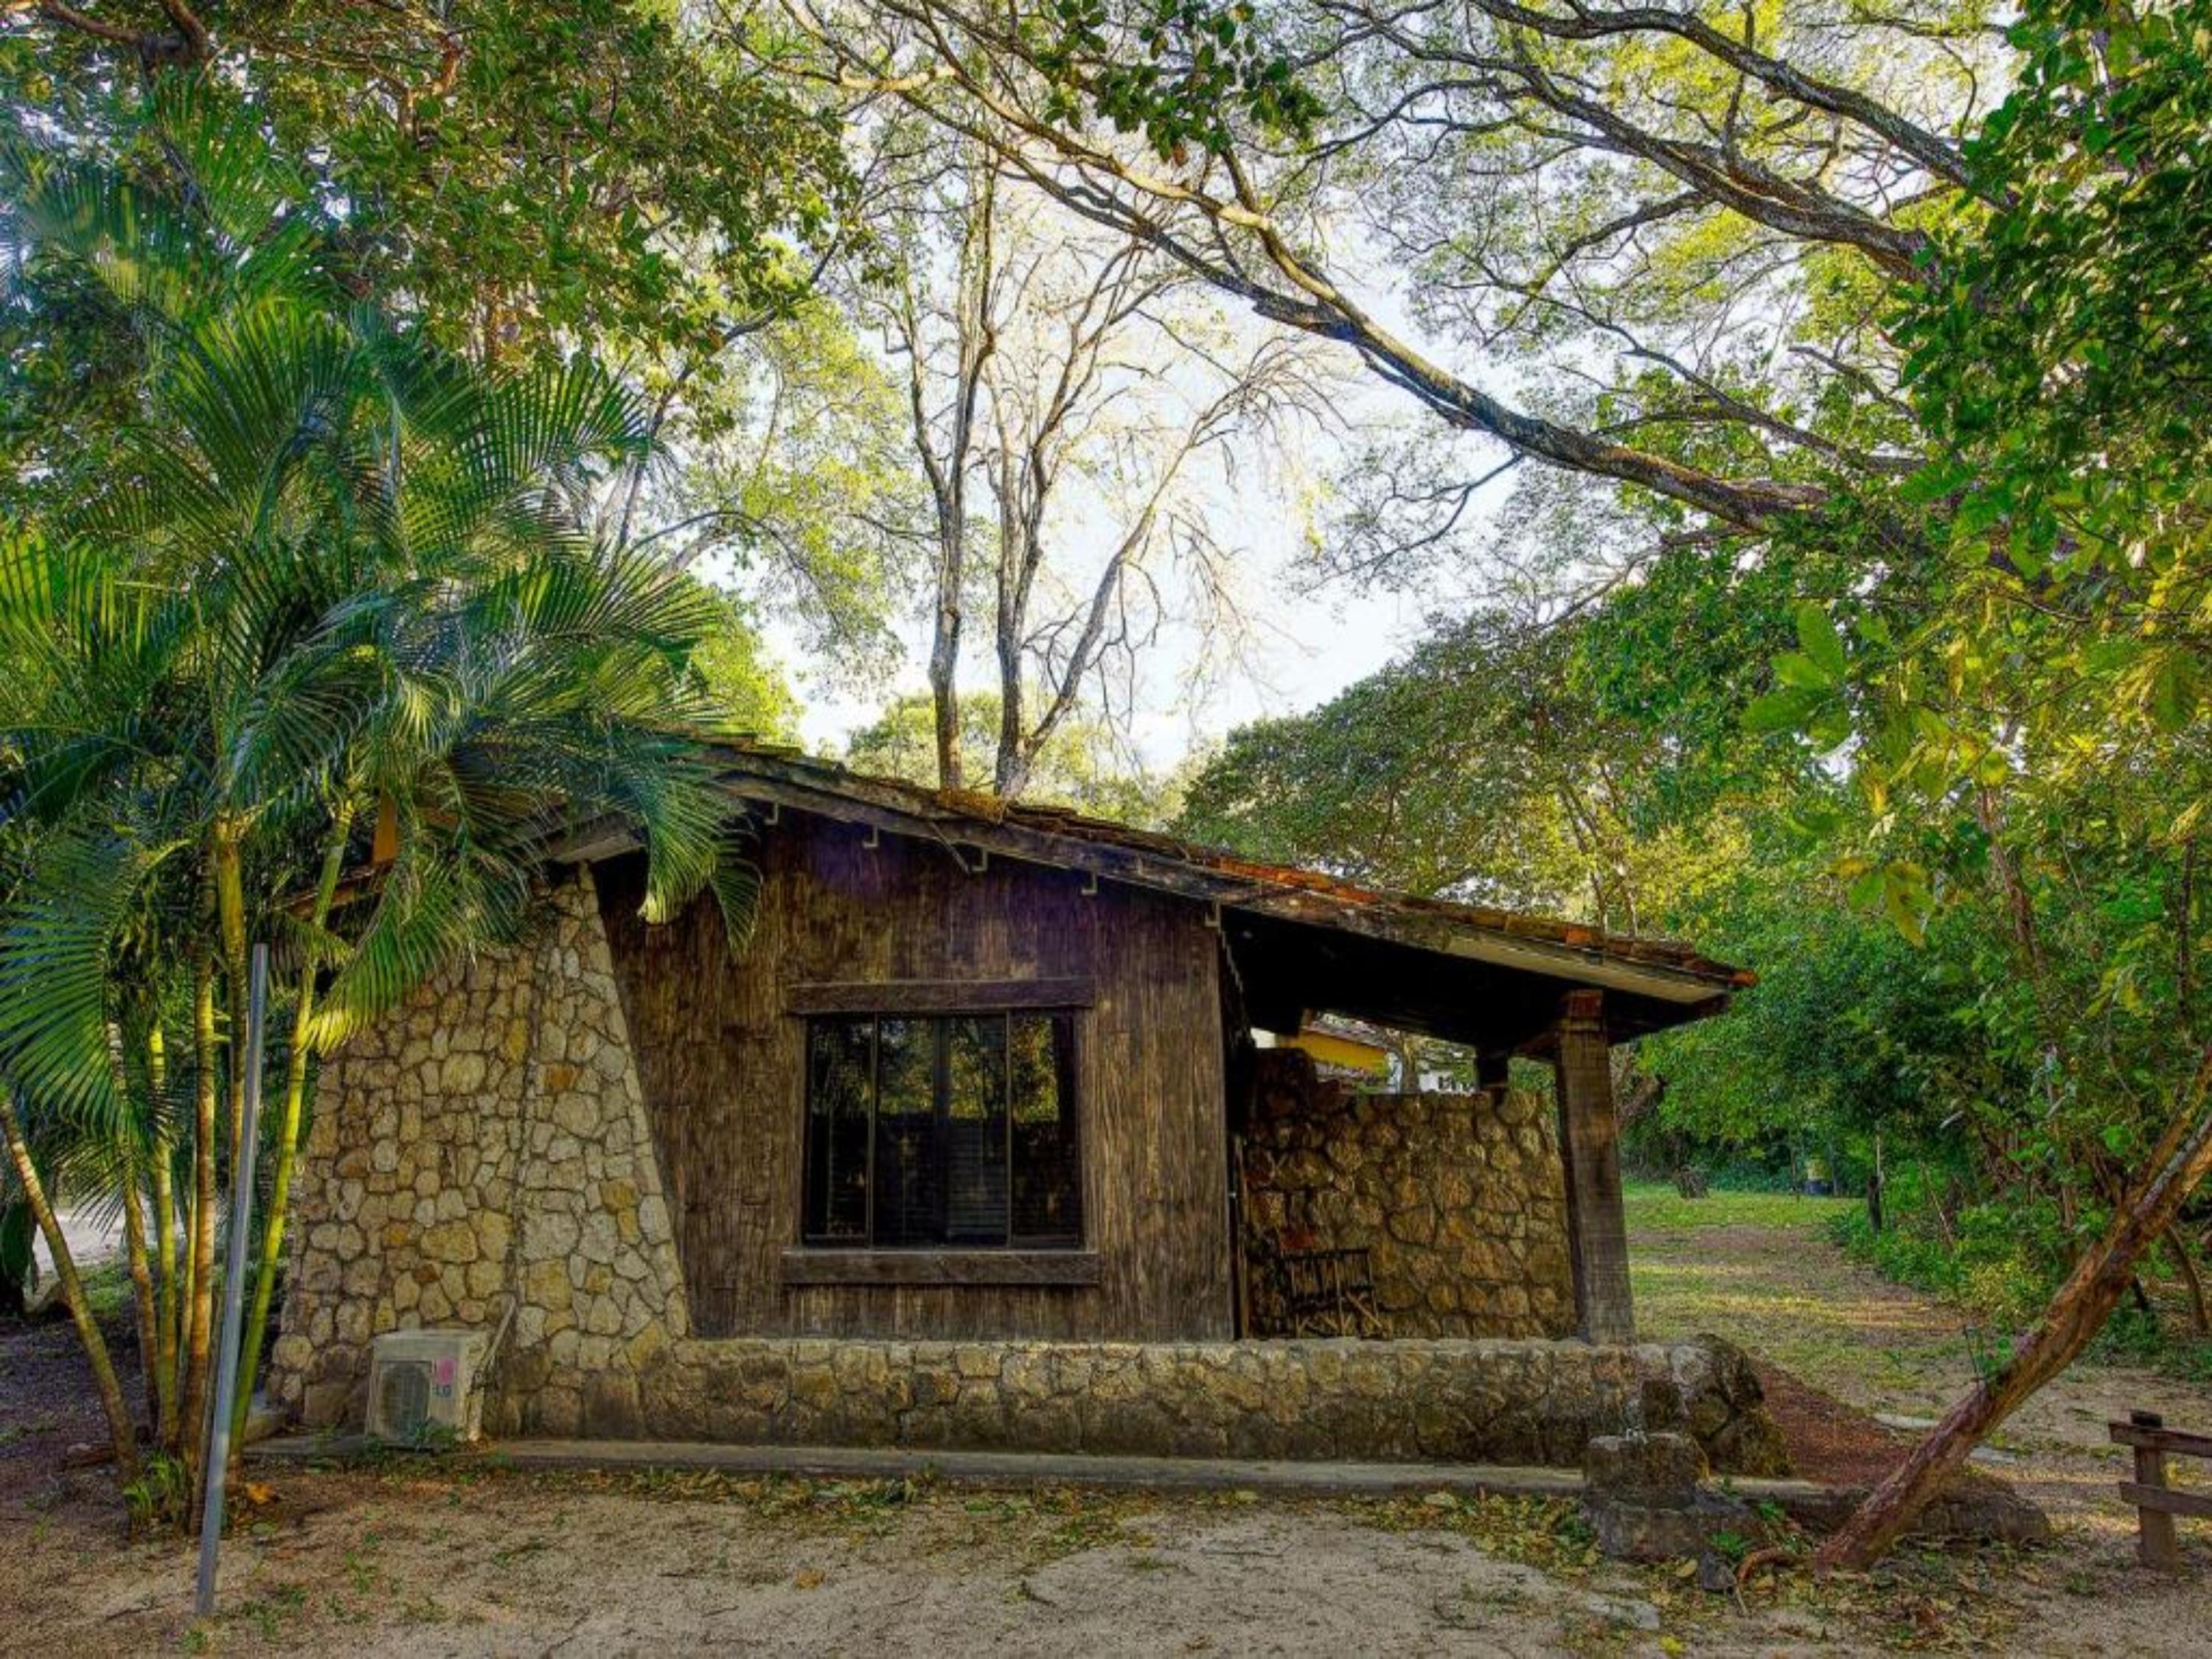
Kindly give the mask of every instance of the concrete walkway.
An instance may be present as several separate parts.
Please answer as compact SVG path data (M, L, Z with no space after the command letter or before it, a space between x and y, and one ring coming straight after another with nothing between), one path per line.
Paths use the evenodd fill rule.
M1443 1492L1460 1496L1580 1497L1583 1482L1579 1470L1540 1467L1090 1455L894 1448L747 1446L707 1443L543 1438L503 1441L443 1455L506 1468L706 1469L733 1474L836 1480L889 1480L924 1477L955 1483L996 1486L1077 1486L1164 1490L1244 1490L1322 1497L1407 1495ZM281 1462L347 1461L392 1455L395 1449L361 1436L276 1436L246 1448L248 1459ZM1805 1480L1735 1478L1727 1485L1748 1502L1774 1501L1790 1512L1832 1519L1838 1495L1826 1486Z
M746 1446L706 1443L542 1438L493 1442L457 1455L501 1467L708 1469L736 1474L839 1480L887 1480L925 1476L957 1483L999 1486L1069 1485L1162 1489L1248 1489L1328 1495L1371 1495L1437 1492L1572 1497L1581 1492L1581 1475L1574 1470L1421 1463L1396 1464L1037 1454L890 1448ZM392 1451L361 1436L296 1436L274 1437L249 1449L248 1456L280 1461L349 1460Z
M123 1248L123 1224L119 1211L104 1218L87 1209L64 1207L57 1213L71 1256L81 1271L88 1271L106 1260L121 1254ZM34 1229L33 1251L41 1285L53 1277L53 1263L42 1233Z

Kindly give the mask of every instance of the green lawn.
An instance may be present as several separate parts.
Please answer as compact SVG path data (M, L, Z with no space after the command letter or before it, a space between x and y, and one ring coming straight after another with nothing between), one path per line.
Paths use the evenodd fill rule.
M1714 1191L1703 1200L1684 1200L1669 1182L1630 1181L1625 1184L1626 1220L1632 1238L1639 1234L1674 1233L1734 1225L1804 1228L1824 1238L1826 1218L1853 1206L1858 1200L1846 1198L1813 1198L1793 1193Z
M1707 1332L1717 1334L1814 1384L1861 1406L1925 1413L1969 1375L1972 1343L1963 1314L1936 1299L1886 1282L1845 1257L1827 1236L1827 1219L1856 1206L1856 1199L1819 1199L1784 1193L1716 1190L1705 1199L1685 1200L1666 1182L1633 1182L1625 1192L1632 1285L1639 1334L1649 1340L1680 1340Z

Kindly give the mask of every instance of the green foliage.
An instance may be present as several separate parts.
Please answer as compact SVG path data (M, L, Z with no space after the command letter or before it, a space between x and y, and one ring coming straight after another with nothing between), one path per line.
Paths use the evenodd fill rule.
M2011 1194L1994 1201L1960 1203L1957 1176L1935 1174L1917 1162L1895 1170L1887 1185L1884 1200L1886 1225L1877 1232L1863 1206L1840 1211L1829 1220L1830 1235L1851 1255L1891 1279L1954 1299L1976 1319L2005 1332L2026 1324L2040 1310L2073 1261L2076 1247L2051 1202Z
M189 1468L179 1459L156 1450L144 1460L137 1477L124 1485L123 1496L133 1533L147 1533L175 1528L189 1518L193 1482Z
M1978 1041L1970 1013L1972 984L1948 951L1917 950L1885 921L1846 903L1805 863L1781 859L1741 871L1668 918L1671 924L1723 958L1753 966L1760 981L1738 997L1729 1018L1659 1034L1640 1048L1646 1063L1669 1080L1659 1121L1701 1144L1723 1148L1757 1148L1793 1133L1816 1150L1838 1142L1857 1146L1879 1130L1901 1147L1940 1136L1945 1123L2021 1082Z
M1099 0L1054 0L1041 25L1037 63L1055 82L1047 113L1056 121L1077 118L1093 112L1122 133L1141 133L1162 158L1179 158L1189 145L1218 152L1230 142L1225 115L1234 110L1268 133L1304 138L1326 108L1322 98L1300 80L1291 60L1261 23L1261 11L1247 0L1146 0L1124 13Z
M890 615L907 599L908 535L921 520L921 493L906 446L904 400L846 317L817 301L750 336L746 356L732 355L714 384L685 383L681 421L662 429L663 444L681 452L681 465L656 467L645 480L645 507L659 527L641 534L641 542L700 571L725 570L756 602L797 617L825 673L842 683L877 684L891 654Z
M1237 732L1194 777L1177 826L1182 833L1270 860L1319 864L1349 877L1411 891L1575 914L1632 932L1676 895L1692 890L1731 854L1733 835L1716 819L1694 840L1681 839L1651 808L1667 760L1648 733L1608 714L1586 689L1582 632L1521 628L1500 615L1482 615L1418 647L1407 658L1305 715L1265 720Z
M2022 580L2118 577L2151 606L2178 616L2197 596L2212 441L2203 422L2212 343L2202 325L2208 283L2202 252L2212 235L2212 20L2198 4L2122 9L2089 0L2045 0L2027 9L2010 37L2021 54L2019 84L1968 149L1981 190L1995 209L1965 212L1946 237L1944 287L1906 312L1907 378L1925 419L1948 439L1946 454L1912 485L1922 500L1956 494L1952 533L1962 544L1999 548ZM2194 708L2196 673L2177 657L2141 665L2134 677L2161 725L2175 726Z
M0 647L15 670L0 687L0 1073L42 1159L81 1193L130 1191L188 1146L191 1189L240 1149L185 1121L185 1103L227 1094L236 1121L248 941L270 944L279 981L271 1018L275 1173L243 1367L248 1390L278 1267L285 1188L315 1057L380 1018L407 992L472 951L520 937L549 842L573 824L611 817L635 826L647 850L647 921L710 894L741 944L757 901L748 834L688 734L739 719L716 688L769 696L741 618L721 596L647 549L593 534L576 503L652 454L648 420L635 394L581 355L483 368L351 293L332 275L346 224L321 212L313 184L270 159L260 121L218 100L157 97L123 149L158 151L161 168L142 173L58 139L7 149L4 240L26 279L14 296L34 338L45 307L118 343L102 360L128 372L122 395L27 437L0 544ZM187 1025L185 1011L221 978L224 1019ZM138 1324L150 1374L155 1310L142 1302ZM133 1499L161 1512L163 1488Z
M710 375L731 320L782 307L805 287L799 248L828 234L851 196L836 124L810 107L795 82L758 75L733 43L708 37L665 0L575 0L551 8L511 0L457 0L433 9L315 1L276 7L204 3L222 72L193 76L200 96L251 113L270 151L314 170L317 198L342 207L347 230L325 255L351 292L378 292L441 346L507 356L561 356L580 341L690 364ZM128 89L137 77L130 50L60 25L12 33L0 58L0 80L21 120L31 112L118 160L138 154Z
M360 306L343 312L270 168L235 188L234 149L262 142L250 124L176 125L155 112L163 143L198 182L183 203L94 166L23 156L16 230L36 267L69 267L88 295L119 268L131 283L106 293L111 326L138 337L144 416L94 458L52 452L42 465L58 481L40 523L19 530L0 568L0 624L22 670L6 746L16 786L14 818L40 831L6 957L39 965L42 1018L10 1012L14 1057L61 1100L100 1086L38 1060L62 986L99 983L103 951L145 884L179 880L179 857L218 832L240 837L270 902L313 884L309 861L328 836L396 808L401 854L325 1004L328 1036L374 1012L479 928L510 927L549 814L602 803L656 826L649 905L659 914L706 887L724 849L720 802L661 731L714 717L690 658L732 618L711 592L647 556L591 541L563 499L644 444L635 401L586 362L485 375ZM82 977L54 975L58 949L82 947ZM225 231L277 224L276 247Z
M2153 1368L2201 1387L2212 1385L2212 1340L2201 1337L2178 1336L2172 1324L2154 1311L2148 1314L2134 1304L2124 1304L2110 1319L2090 1352L2103 1363Z
M719 612L692 651L690 663L700 677L708 708L698 716L702 728L788 742L796 739L799 704L779 666L766 654L750 609L731 595L717 593L714 599Z
M0 1313L21 1311L33 1289L36 1266L33 1245L36 1226L29 1207L18 1194L0 1199Z

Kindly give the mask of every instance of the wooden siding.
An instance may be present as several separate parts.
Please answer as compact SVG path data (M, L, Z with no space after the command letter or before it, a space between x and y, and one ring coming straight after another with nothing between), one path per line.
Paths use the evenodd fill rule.
M787 809L759 853L765 878L757 932L741 957L732 962L716 911L705 901L667 927L647 928L637 918L644 870L635 856L611 860L596 870L615 965L678 1235L695 1330L701 1335L777 1334L1165 1340L1231 1334L1218 936L1191 900L1109 885L1086 898L1080 875L1001 860L969 875L949 848L885 835L871 848L863 831ZM1075 1015L1086 1249L1099 1258L1096 1285L784 1285L780 1258L800 1240L804 1021L789 1012L794 988L835 983L1037 980L1085 982L1091 1004Z

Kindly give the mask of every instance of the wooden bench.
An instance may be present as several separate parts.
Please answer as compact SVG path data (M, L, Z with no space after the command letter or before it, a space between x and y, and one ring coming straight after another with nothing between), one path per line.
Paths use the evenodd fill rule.
M2138 1557L2143 1565L2161 1568L2178 1567L2180 1559L2174 1523L2175 1516L2212 1519L2212 1493L2179 1491L2167 1485L2166 1458L2179 1456L2212 1461L2212 1437L2165 1428L2161 1415L2147 1412L2131 1412L2128 1422L2109 1425L2112 1441L2133 1449L2135 1479L2119 1483L2122 1498L2137 1509L2139 1522Z

